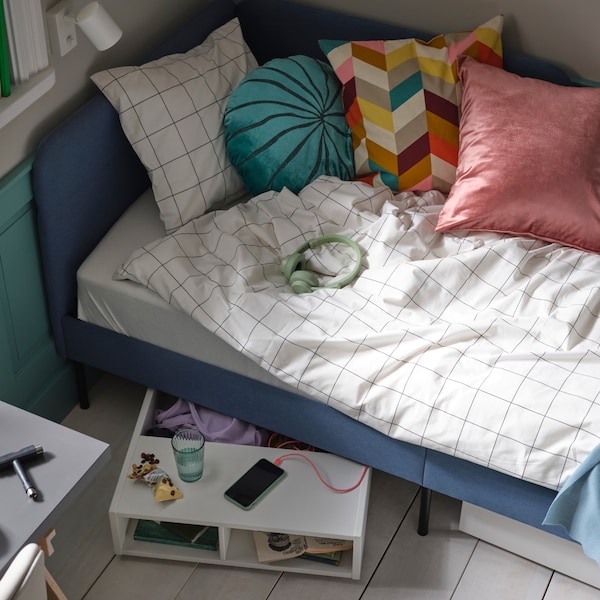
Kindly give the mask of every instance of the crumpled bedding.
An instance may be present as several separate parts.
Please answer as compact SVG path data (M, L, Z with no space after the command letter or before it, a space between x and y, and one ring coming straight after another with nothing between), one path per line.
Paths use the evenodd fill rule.
M288 190L266 193L227 210L209 213L133 253L114 276L144 285L300 392L321 401L387 435L453 455L553 489L559 488L600 441L600 319L600 256L527 238L491 233L436 234L435 227L445 196L438 192L392 194L391 190L322 176L295 196ZM294 295L280 270L282 258L296 251L307 239L330 234L346 235L358 243L362 252L362 271L354 283L342 289L323 288L307 294ZM351 270L355 258L351 248L332 244L307 253L308 265L324 283Z

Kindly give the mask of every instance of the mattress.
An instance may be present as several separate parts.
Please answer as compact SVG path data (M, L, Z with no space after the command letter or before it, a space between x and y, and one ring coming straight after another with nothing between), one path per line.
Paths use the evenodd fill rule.
M285 389L293 389L284 382L266 371L184 313L178 310L153 292L138 284L128 281L114 280L113 276L120 264L136 249L166 235L150 188L132 204L82 264L77 273L78 295L78 318L82 320L134 338L139 339L228 370Z

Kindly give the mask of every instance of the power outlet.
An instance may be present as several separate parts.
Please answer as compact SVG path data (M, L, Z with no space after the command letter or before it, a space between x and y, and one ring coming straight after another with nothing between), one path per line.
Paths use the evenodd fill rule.
M47 12L47 20L48 30L52 52L54 54L63 57L74 48L77 46L77 39L75 21L73 17L68 14L68 3L63 0L51 8Z

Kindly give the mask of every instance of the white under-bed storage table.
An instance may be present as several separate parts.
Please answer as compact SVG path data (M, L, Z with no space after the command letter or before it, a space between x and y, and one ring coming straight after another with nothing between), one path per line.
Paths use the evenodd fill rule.
M281 466L287 471L287 477L257 505L249 511L244 511L226 500L222 494L230 485L261 457L272 460L291 451L284 449L212 443L206 444L204 476L198 482L186 483L179 480L168 438L145 436L144 432L152 425L155 408L168 406L174 399L150 389L146 395L123 466L109 511L110 522L115 552L119 554L247 567L358 579L360 575L364 544L371 475L369 468L359 487L348 493L336 493L322 484L308 462L298 457L284 460ZM338 566L297 558L267 564L258 562L252 531L274 532L352 540L353 549L342 553L342 561ZM219 546L217 551L183 547L135 540L132 535L139 518L151 520L201 524L218 527ZM152 490L142 482L126 478L133 464L139 464L141 452L153 453L184 495L182 500L155 502ZM363 474L363 466L337 456L321 452L309 452L309 456L327 482L339 489L351 488Z

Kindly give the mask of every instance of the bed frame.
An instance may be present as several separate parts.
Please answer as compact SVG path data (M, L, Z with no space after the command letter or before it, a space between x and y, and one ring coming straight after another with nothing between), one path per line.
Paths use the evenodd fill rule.
M149 187L149 177L123 134L116 112L100 93L55 129L40 145L33 165L33 182L43 266L52 331L59 355L75 363L79 377L82 406L86 406L84 365L105 371L282 433L421 485L421 508L428 509L431 489L564 537L563 530L540 525L556 492L454 457L392 439L319 402L260 383L231 372L76 319L76 272L78 267L125 209ZM200 43L212 30L238 15L248 44L261 64L272 58L303 54L324 59L318 45L319 38L344 39L378 39L411 37L428 38L431 34L276 0L244 0L237 5L231 0L215 0L139 63L171 53L185 51ZM562 69L523 55L505 54L505 68L516 73L567 85L573 84ZM421 511L420 534L427 531L427 510Z

